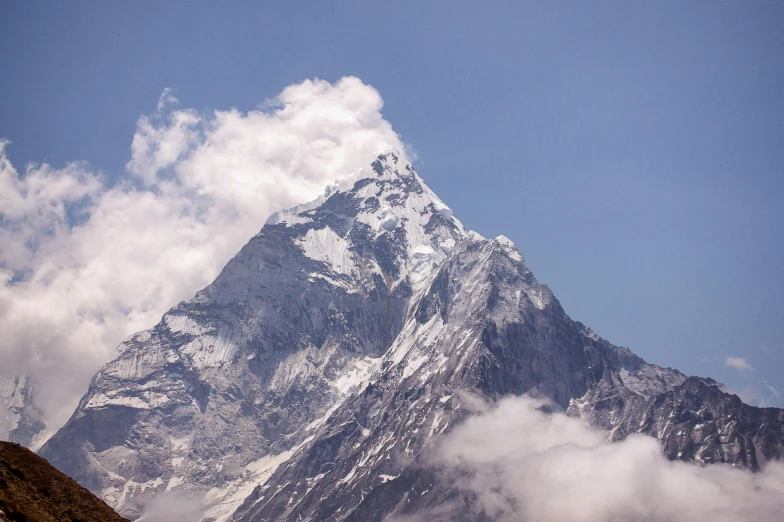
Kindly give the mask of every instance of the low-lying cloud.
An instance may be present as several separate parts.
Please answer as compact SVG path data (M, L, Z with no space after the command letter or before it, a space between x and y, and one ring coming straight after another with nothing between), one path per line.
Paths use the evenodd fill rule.
M471 493L476 500L475 508L494 521L568 521L591 522L626 521L675 521L692 522L696 520L730 521L751 520L763 522L784 520L784 463L769 463L763 471L756 474L726 465L701 466L667 460L662 454L658 441L649 436L633 435L620 443L607 443L606 433L591 429L581 420L568 417L561 413L545 414L539 409L547 403L540 400L524 397L502 399L496 406L468 419L442 440L438 449L438 462L448 468L462 471L458 486Z
M147 505L142 516L137 519L137 522L198 522L202 520L203 510L203 506L201 500L195 496L177 491L167 491L155 496Z
M140 117L131 146L131 158L120 181L112 183L84 163L72 163L62 168L32 164L19 173L6 156L7 141L0 141L0 331L0 374L30 374L38 388L38 402L53 427L66 421L93 374L105 363L119 342L132 333L154 325L168 308L192 295L211 280L273 212L314 198L333 180L367 165L377 151L405 148L381 112L383 102L377 90L349 76L335 83L311 79L288 87L260 109L244 113L233 109L205 114L173 107L177 100L165 89L154 115Z

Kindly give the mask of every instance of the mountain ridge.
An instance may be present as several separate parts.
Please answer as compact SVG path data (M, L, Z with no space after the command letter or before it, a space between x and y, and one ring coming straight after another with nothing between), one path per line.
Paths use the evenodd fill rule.
M760 413L724 392L717 383L646 363L627 349L614 346L568 316L547 286L538 283L514 244L503 235L491 240L466 229L398 153L376 157L371 166L331 186L316 201L274 214L206 288L168 311L159 324L122 342L115 357L95 377L70 421L42 448L41 453L130 519L145 520L145 507L158 496L179 493L203 505L203 520L379 520L390 515L405 515L462 496L422 460L433 440L467 416L471 393L491 400L532 392L551 399L557 407L608 431L614 441L639 432L659 437L669 459L727 462L756 471L768 460L781 457L784 446L784 415L773 407Z

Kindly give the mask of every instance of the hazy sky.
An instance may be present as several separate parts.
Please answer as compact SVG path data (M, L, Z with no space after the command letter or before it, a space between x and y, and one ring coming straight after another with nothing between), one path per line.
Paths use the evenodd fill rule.
M317 77L333 82L349 74L376 88L384 100L383 116L417 153L416 169L466 226L491 237L502 233L515 241L539 280L549 285L568 313L614 343L627 346L651 362L724 381L751 402L784 405L784 19L784 4L777 2L606 2L599 3L535 2L324 2L132 3L7 2L0 19L0 137L11 141L6 153L18 170L29 162L46 162L59 169L72 160L84 160L116 182L124 177L140 115L153 113L164 88L170 88L183 108L249 111L290 84Z

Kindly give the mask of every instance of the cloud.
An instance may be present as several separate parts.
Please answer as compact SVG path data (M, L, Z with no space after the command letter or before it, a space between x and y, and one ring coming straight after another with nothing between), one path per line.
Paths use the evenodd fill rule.
M244 113L233 109L204 114L188 109L168 109L176 100L168 89L163 92L155 114L139 118L126 174L114 185L84 163L71 163L62 168L31 164L19 173L4 153L8 142L0 142L0 329L0 367L5 375L29 374L37 384L39 404L54 427L66 421L93 374L105 363L122 338L155 324L165 311L209 283L230 258L255 234L271 213L315 198L327 183L367 165L378 151L405 148L381 112L383 101L376 90L351 76L334 83L312 79L287 87L261 109Z
M759 389L755 384L750 386L746 386L735 392L734 393L738 395L744 403L752 405L763 406L760 403L761 398L760 397Z
M727 356L724 362L724 366L730 368L734 368L741 372L745 372L754 371L754 368L741 357L737 357Z
M166 491L155 496L146 506L143 514L136 522L197 522L202 519L203 509L202 503L197 496L177 491Z
M436 460L448 469L461 471L456 484L472 494L477 512L499 521L569 521L589 522L630 520L690 522L694 520L734 521L739 520L775 521L784 519L784 463L773 462L757 474L724 465L697 466L693 464L669 461L662 455L658 441L649 436L633 435L619 443L607 443L607 433L591 429L584 422L561 413L546 414L539 410L546 402L526 397L505 398L489 411L469 418L439 442ZM433 522L441 519L434 513L429 519Z
M178 99L173 95L173 89L167 87L163 89L157 104L157 110L159 113L163 111L167 105L174 105L178 103Z

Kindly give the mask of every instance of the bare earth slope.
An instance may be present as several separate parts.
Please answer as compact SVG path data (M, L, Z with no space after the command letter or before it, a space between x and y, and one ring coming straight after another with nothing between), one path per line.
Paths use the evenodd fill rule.
M0 442L0 508L6 515L9 520L35 522L121 522L126 520L89 491L53 467L48 462L31 451L17 444L8 442Z

